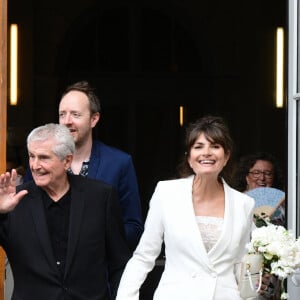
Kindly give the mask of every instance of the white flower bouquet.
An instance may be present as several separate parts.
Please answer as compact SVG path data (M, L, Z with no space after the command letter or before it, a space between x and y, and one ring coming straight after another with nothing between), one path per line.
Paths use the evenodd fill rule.
M264 260L264 268L265 272L272 274L278 277L278 279L282 281L282 287L285 279L295 273L296 269L300 267L300 240L295 238L292 232L279 225L275 225L268 223L267 226L263 226L255 229L252 233L251 243L247 244L248 253L258 253L262 255ZM284 287L281 294L281 299L288 299L288 294L284 292Z

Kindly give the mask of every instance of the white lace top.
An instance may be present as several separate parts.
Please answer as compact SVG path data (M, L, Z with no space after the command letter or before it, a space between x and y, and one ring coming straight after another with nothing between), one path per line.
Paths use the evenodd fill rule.
M202 237L203 242L207 252L209 252L215 244L219 238L222 230L223 224L223 218L216 217L202 216L196 216L196 220Z

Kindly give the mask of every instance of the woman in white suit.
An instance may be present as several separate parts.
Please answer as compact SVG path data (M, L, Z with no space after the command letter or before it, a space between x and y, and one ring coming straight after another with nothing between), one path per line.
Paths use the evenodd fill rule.
M145 230L137 247L124 272L118 289L117 300L139 300L139 290L147 275L152 269L164 243L166 260L163 274L154 295L154 300L236 300L241 299L239 293L234 272L234 268L246 251L245 245L249 241L253 218L254 200L248 196L233 189L223 180L222 175L229 160L232 149L232 141L227 127L222 118L211 116L205 116L189 126L186 138L186 155L181 170L184 178L159 182L150 201L150 206L145 224Z

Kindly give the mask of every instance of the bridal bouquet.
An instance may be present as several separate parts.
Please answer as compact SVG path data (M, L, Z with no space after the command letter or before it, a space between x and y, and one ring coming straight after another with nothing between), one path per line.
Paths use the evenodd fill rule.
M295 238L292 232L279 225L275 225L268 223L267 226L263 226L255 229L252 233L251 243L247 244L248 253L257 253L263 255L265 273L267 272L276 276L283 282L287 277L295 273L296 269L300 267L300 240ZM281 299L287 299L289 295L282 290Z

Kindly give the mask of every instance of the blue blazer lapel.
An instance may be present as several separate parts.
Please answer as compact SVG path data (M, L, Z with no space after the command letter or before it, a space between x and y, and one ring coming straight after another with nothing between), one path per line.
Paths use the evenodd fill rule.
M102 157L101 153L101 149L100 145L94 142L93 142L91 154L89 164L88 174L88 178L97 178L99 177L98 170L101 164L101 157Z

